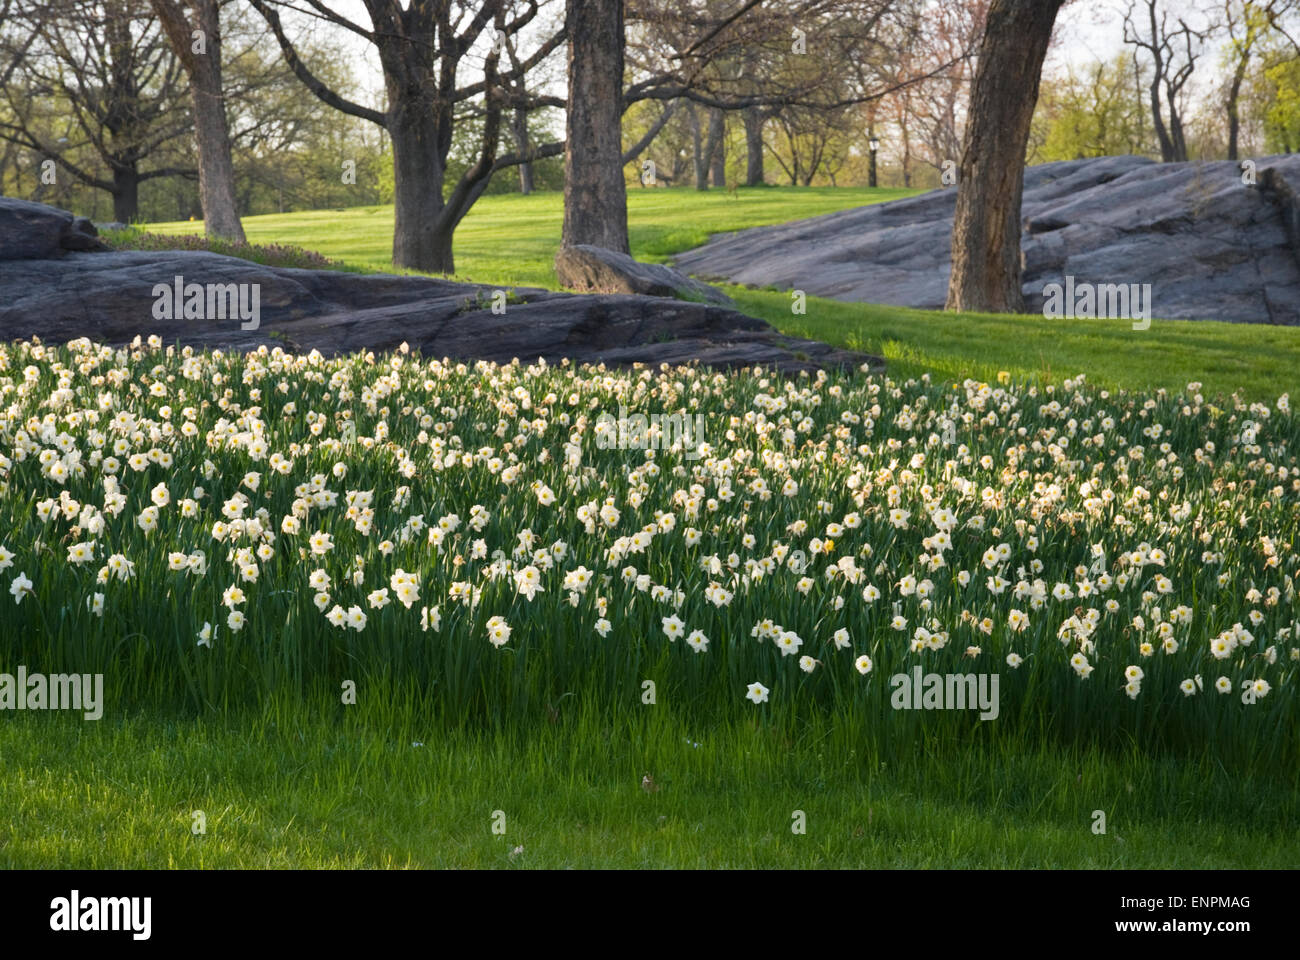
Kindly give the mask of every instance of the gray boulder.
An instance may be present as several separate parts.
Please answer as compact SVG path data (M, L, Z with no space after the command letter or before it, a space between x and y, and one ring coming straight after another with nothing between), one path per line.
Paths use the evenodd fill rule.
M1279 209L1284 230L1287 236L1298 263L1300 263L1300 177L1283 165L1265 168L1260 177L1260 184L1266 195L1270 195Z
M1142 157L1107 157L1027 167L1023 202L1022 287L1029 312L1042 311L1045 286L1072 277L1077 284L1151 284L1151 314L1157 318L1300 324L1300 265L1296 238L1300 231L1300 155L1256 159L1256 185L1244 184L1241 167L1233 162L1160 164ZM675 266L697 276L796 289L834 299L938 309L946 302L956 188L948 187L908 199L853 209L792 223L722 235L676 258Z
M394 349L404 342L429 357L507 362L513 359L605 363L612 365L699 363L721 368L761 365L789 373L827 368L884 370L883 359L783 335L764 322L721 306L634 295L585 295L524 288L509 291L433 278L277 268L204 251L51 252L48 234L29 235L40 248L5 248L14 254L0 260L0 327L6 339L38 336L51 344L84 337L115 346L157 333L166 342L245 351L265 346L335 355L341 352ZM0 219L8 205L22 202L0 198ZM53 252L57 260L32 255Z
M560 284L566 288L584 292L637 294L660 297L670 297L732 306L733 300L718 290L664 265L641 263L628 255L597 246L581 244L562 247L556 255L555 267Z
M11 198L0 198L0 260L24 258L42 259L59 256L66 251L82 251L107 249L98 238L96 229L89 220L50 206Z

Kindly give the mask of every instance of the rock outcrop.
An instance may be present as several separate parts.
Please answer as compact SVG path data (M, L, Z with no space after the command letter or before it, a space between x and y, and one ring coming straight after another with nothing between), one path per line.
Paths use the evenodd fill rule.
M558 251L554 263L561 286L581 292L623 293L676 298L730 306L734 302L719 290L663 265L642 263L628 255L596 246L583 244L564 246Z
M1027 167L1023 203L1023 290L1030 312L1042 311L1045 286L1073 277L1076 284L1150 284L1153 317L1300 325L1300 265L1296 235L1300 230L1300 155L1257 158L1251 185L1236 162L1160 164L1141 157L1107 157ZM756 228L713 238L708 244L675 258L675 267L698 277L798 289L833 299L939 309L947 298L955 188L950 187L907 199L859 208L777 226Z
M106 249L92 223L87 219L59 209L38 203L0 197L0 261L24 258L41 259L58 256L67 251L86 251Z
M265 345L325 353L392 349L405 342L426 355L467 360L575 361L619 365L699 362L712 367L768 366L788 373L825 368L884 368L880 358L781 335L765 322L717 305L635 295L587 295L523 288L508 291L426 277L354 274L336 271L277 268L206 252L80 252L72 214L0 197L0 332L6 340L38 336L50 343L85 337L114 345L157 333L167 342L245 350Z

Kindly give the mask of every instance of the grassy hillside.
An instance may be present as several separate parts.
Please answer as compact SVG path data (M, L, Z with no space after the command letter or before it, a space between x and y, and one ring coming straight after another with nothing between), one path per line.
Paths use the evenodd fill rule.
M806 315L793 315L788 291L725 287L746 313L766 319L781 330L883 355L893 375L905 377L929 372L941 378L994 380L1002 370L1014 378L1053 382L1082 373L1092 382L1109 388L1178 390L1200 381L1207 396L1239 390L1247 399L1269 399L1300 388L1300 329L1223 323L1154 320L1144 332L1121 320L1049 321L1040 316L954 314L809 298ZM629 222L633 256L658 263L706 241L709 235L810 217L868 203L888 201L919 192L892 189L771 187L736 191L634 190L629 193ZM558 287L552 264L561 234L562 197L552 194L487 196L478 202L455 234L458 278L508 286ZM392 207L381 206L251 217L243 221L250 243L295 244L360 269L391 270ZM199 231L201 224L181 222L151 225L149 231L173 236Z
M851 207L916 195L917 190L776 187L738 190L734 196L723 190L700 191L677 189L631 190L628 197L630 236L633 254L642 260L663 261L675 253L703 244L710 234L803 219ZM537 193L527 197L514 194L486 196L477 202L455 233L456 278L475 282L555 288L557 284L552 262L560 241L563 211L560 193ZM294 244L359 267L391 271L391 255L394 217L391 205L249 217L243 221L249 242ZM201 222L175 222L149 225L148 231L172 235L203 232Z

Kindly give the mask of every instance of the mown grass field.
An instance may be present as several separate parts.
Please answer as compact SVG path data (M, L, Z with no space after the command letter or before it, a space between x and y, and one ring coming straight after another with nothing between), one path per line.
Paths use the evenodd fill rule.
M1151 370L1115 344L1161 331L1077 330L1078 352L1034 318L970 318L812 300L808 317L790 317L784 292L733 290L744 309L824 340L876 336L892 360L891 380L605 375L561 369L463 370L396 357L311 363L278 357L183 357L150 345L123 354L9 345L0 370L0 669L103 671L105 718L4 711L0 730L0 867L919 867L1250 868L1300 865L1297 699L1297 417L1285 401L1289 332L1199 324ZM866 191L632 194L634 253L662 257L701 241L703 227L775 222L863 201ZM488 198L462 229L461 271L481 282L545 285L559 224L556 198ZM381 210L250 219L250 240L299 244L364 268L382 267L388 244ZM892 709L888 678L916 664L941 672L998 672L1003 679L1000 717ZM601 446L595 419L623 401L635 412L703 412L710 457ZM969 342L972 325L1000 336ZM501 218L477 236L476 216ZM350 253L373 240L372 261Z
M783 331L884 355L894 375L904 377L930 372L941 377L994 379L999 371L1047 383L1084 373L1097 385L1111 388L1179 390L1192 380L1203 383L1208 394L1240 392L1250 399L1264 399L1300 389L1300 328L1153 319L1149 330L1135 331L1128 320L1055 321L1038 316L948 314L809 297L806 315L792 315L789 292L723 286L743 311L767 320ZM629 190L629 227L633 256L659 263L705 242L711 234L801 219L869 203L897 199L917 192L893 189L773 187L728 191ZM507 286L557 287L552 262L560 237L563 199L556 193L529 196L499 195L481 198L457 230L455 251L458 278ZM250 242L295 244L362 269L391 270L392 207L366 207L246 218L244 225ZM201 225L183 222L148 225L149 231L172 235L201 232Z

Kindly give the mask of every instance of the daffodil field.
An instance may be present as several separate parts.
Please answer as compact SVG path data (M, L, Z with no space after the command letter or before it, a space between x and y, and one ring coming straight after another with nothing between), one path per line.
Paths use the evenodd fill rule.
M1067 737L1089 742L1206 745L1277 762L1296 759L1300 614L1296 602L1300 427L1285 395L1265 404L1201 395L1195 382L1178 394L1107 393L1076 379L1054 388L999 382L898 382L861 373L804 375L437 361L402 352L328 358L267 349L248 355L197 352L148 340L124 348L23 342L0 346L0 625L6 664L104 675L106 715L160 707L203 713L285 696L347 708L347 697L397 699L471 723L529 722L563 710L568 696L612 711L670 708L697 717L784 718L836 712L868 736ZM897 710L890 677L925 673L998 675L1001 711L988 721L967 710ZM621 414L699 416L699 437L608 425Z

